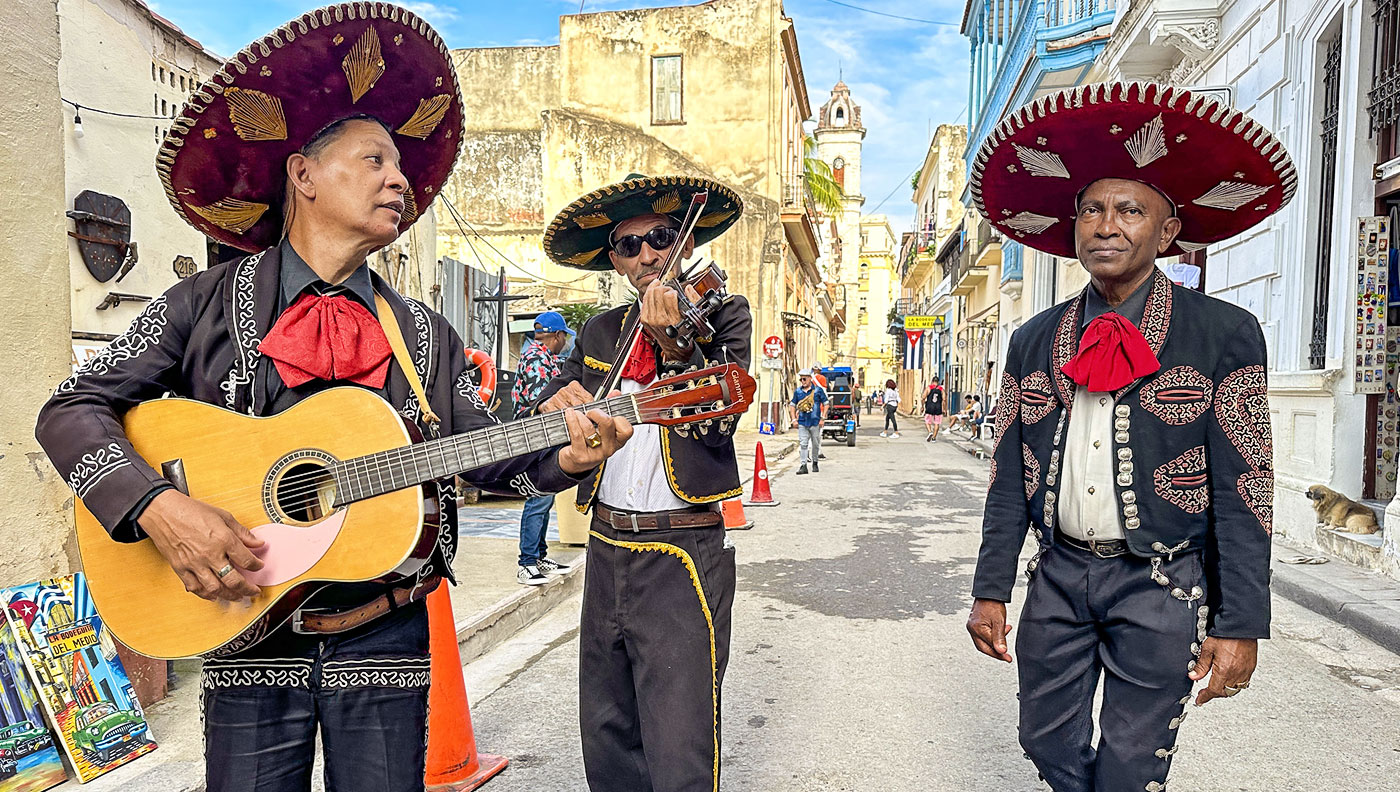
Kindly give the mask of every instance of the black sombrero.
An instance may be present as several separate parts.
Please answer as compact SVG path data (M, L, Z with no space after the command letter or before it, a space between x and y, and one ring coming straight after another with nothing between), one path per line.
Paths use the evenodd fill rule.
M734 191L714 180L691 176L646 176L631 173L624 181L597 189L572 202L556 216L545 231L542 244L548 257L559 264L578 269L605 271L613 269L607 254L610 234L618 224L630 218L648 214L663 214L682 221L693 195L702 191L709 191L709 198L694 230L695 245L704 244L719 236L739 219L744 203Z

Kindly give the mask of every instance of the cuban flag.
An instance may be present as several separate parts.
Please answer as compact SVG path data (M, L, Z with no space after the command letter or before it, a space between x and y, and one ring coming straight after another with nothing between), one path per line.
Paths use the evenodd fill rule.
M908 370L923 370L923 349L922 340L925 330L905 330L907 342L905 350L903 369Z

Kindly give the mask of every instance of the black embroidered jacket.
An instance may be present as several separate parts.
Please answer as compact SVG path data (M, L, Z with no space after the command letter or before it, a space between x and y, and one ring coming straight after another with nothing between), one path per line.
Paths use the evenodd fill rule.
M138 541L144 534L126 515L155 488L164 484L159 473L138 456L121 429L120 416L136 404L172 393L252 415L269 414L265 372L273 365L258 352L259 341L274 323L280 283L280 250L275 248L201 272L179 283L148 304L127 330L59 387L40 413L35 434L54 465L103 526L119 541ZM462 433L499 421L485 409L467 372L463 343L444 318L413 299L403 298L372 272L375 289L388 300L405 337L415 368L441 424L439 435ZM464 475L478 487L529 496L565 490L578 482L558 467L555 450L510 459ZM444 481L437 486L443 510L436 556L419 574L435 571L448 574L457 543L457 519L452 482ZM394 361L386 385L388 400L427 437L431 436L409 384Z
M1115 502L1129 547L1140 558L1204 551L1211 636L1245 638L1269 637L1269 565L1273 486L1272 447L1263 337L1256 318L1244 309L1175 285L1160 271L1155 272L1140 329L1162 365L1159 371L1114 393ZM1039 314L1014 333L1007 354L996 414L996 443L973 596L1009 602L1026 529L1035 533L1041 552L1053 542L1061 458L1076 384L1059 370L1078 351L1084 294Z
M702 505L742 494L732 436L740 415L681 427L660 427L663 462L671 490L680 500ZM572 354L563 364L560 375L550 382L537 401L542 403L571 382L577 381L592 394L601 386L616 357L623 326L638 306L636 302L609 310L589 320L578 334ZM657 364L660 377L684 369L733 363L747 369L750 362L751 315L746 298L732 294L710 320L716 331L712 338L697 339L690 360L677 364ZM598 467L590 482L580 483L576 506L583 513L593 505L602 480L603 466Z

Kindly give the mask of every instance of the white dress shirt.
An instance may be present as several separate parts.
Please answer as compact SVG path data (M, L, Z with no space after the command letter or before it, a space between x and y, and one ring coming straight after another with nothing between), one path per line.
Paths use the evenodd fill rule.
M658 512L689 508L693 505L676 496L670 487L661 450L661 427L654 424L637 424L634 428L634 435L623 447L607 460L600 485L599 500L610 509L632 512ZM620 385L621 393L633 393L644 389L643 385L631 379L622 379Z
M1067 536L1082 541L1107 541L1124 538L1114 488L1113 430L1115 405L1112 393L1090 393L1085 386L1077 386L1066 434L1059 503L1059 527Z

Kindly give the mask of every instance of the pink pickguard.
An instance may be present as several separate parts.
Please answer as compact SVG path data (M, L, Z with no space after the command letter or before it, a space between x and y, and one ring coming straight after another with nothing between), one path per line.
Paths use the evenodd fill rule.
M265 524L251 529L252 534L266 543L251 552L265 563L262 569L254 572L243 571L244 577L253 584L263 586L281 584L302 575L321 559L333 544L346 517L347 509L341 509L319 523L306 526L297 526L278 523Z

